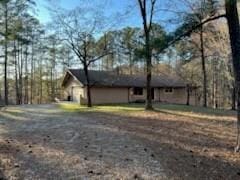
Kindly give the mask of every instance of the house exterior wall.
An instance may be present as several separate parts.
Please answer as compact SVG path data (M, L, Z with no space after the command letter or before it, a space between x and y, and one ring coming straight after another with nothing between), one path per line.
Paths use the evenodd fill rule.
M161 102L179 104L186 104L187 100L187 92L186 88L173 88L173 92L169 93L165 92L165 88L154 88L154 97L153 102ZM146 89L143 90L143 95L134 95L133 92L133 88L130 88L130 102L133 102L139 100L145 100L146 96ZM189 100L191 105L197 105L196 99L195 96L195 90L191 92L190 96L190 100Z
M187 100L187 92L186 88L173 88L173 91L171 92L167 92L166 93L165 88L160 88L159 91L159 101L162 102L178 104L186 104ZM189 101L190 105L196 105L195 97L195 93L193 91L190 95L190 97Z
M95 104L99 104L110 103L108 104L115 103L127 103L129 102L128 97L128 88L110 88L106 87L98 88L95 87L91 88L91 93L92 103Z
M64 91L64 100L68 100L68 96L72 97L71 98L70 100L75 102L79 102L80 104L81 99L84 99L85 97L85 91L83 87L82 86L79 81L78 81L72 77L71 77L66 85L65 84Z
M92 87L91 89L91 93L92 103L95 104L101 104L122 103L126 103L140 101L144 101L146 96L146 89L143 89L143 95L134 95L133 90L133 88L103 87ZM153 102L161 102L179 104L186 104L187 98L187 93L186 88L173 88L173 92L165 92L165 88L154 88L154 97ZM71 101L77 102L81 104L85 104L87 103L87 99L86 92L87 92L86 87L82 87L80 82L73 78L70 78L68 82L65 86L64 95L64 99L67 100L69 95L70 97L71 95ZM192 91L190 97L190 105L197 105L197 102L195 96L195 91Z
M133 90L133 88L129 88L129 98L130 102L134 102L139 100L143 100L142 101L146 99L146 96L147 92L145 88L143 90L143 95L134 95ZM153 101L159 101L159 96L158 89L156 88L154 88L154 97Z
M84 98L84 89L80 87L73 87L72 90L73 94L72 92L72 100L75 102L79 102L80 103L82 98L83 100Z

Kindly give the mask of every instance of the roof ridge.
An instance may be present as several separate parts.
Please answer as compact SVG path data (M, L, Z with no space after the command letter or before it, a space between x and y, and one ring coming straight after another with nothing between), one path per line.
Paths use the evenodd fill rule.
M93 70L89 70L90 83L95 86L108 86L129 87L145 87L146 83L146 80L145 75L141 74L136 74L132 75L128 74L119 74L118 75L116 71L109 71ZM152 87L170 87L168 86L177 87L185 87L185 82L180 78L176 76L166 75L168 74L162 73L161 74L152 76ZM85 74L83 69L69 69L68 70L70 74L78 79L78 81L84 85L86 85L86 79Z

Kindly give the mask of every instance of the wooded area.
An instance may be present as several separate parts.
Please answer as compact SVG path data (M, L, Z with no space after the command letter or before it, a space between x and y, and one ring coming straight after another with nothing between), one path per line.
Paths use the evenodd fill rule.
M82 0L75 1L59 0L0 0L0 179L155 179L239 179L240 175L240 28L239 16L240 1L236 0Z
M149 83L151 79L151 74L166 73L174 73L187 80L190 86L198 86L200 90L198 95L202 105L218 108L229 108L236 109L236 90L231 62L231 57L228 34L226 23L224 19L204 23L200 26L196 26L207 19L221 15L223 10L220 3L213 1L191 2L185 1L186 12L173 12L181 14L181 18L177 19L181 25L171 32L166 31L160 22L153 22L153 13L159 2L138 1L144 24L143 28L139 27L127 27L115 30L108 22L102 20L106 18L101 10L93 7L77 8L71 11L53 10L53 23L47 28L42 25L37 18L30 14L28 10L36 8L33 1L1 1L2 17L1 31L2 39L2 53L1 57L2 67L1 98L6 104L21 104L51 102L57 97L61 98L61 80L67 68L82 65L87 74L87 69L112 70L129 74L140 74L146 72ZM149 60L145 62L145 52L145 48ZM98 37L94 36L99 33Z

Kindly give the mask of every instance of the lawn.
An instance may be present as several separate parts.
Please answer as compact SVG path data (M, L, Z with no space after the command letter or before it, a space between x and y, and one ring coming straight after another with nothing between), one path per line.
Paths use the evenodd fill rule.
M223 119L231 117L231 118L236 115L236 111L219 109L207 108L195 106L180 105L174 104L158 104L160 103L152 105L154 106L154 111L152 112L159 112L173 114L181 116L192 116L192 117L212 119L214 118L221 117L221 119ZM123 104L98 105L93 106L92 108L74 103L62 103L58 105L61 109L67 112L93 112L112 113L125 115L129 115L137 113L146 113L144 110L144 104L139 103Z

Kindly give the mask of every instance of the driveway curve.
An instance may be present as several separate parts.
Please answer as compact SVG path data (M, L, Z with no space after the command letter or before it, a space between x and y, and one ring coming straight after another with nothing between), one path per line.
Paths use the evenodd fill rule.
M159 158L156 158L156 152L150 147L154 147L154 142L138 134L135 131L123 129L121 125L134 126L133 122L127 120L123 117L96 113L86 114L64 112L55 105L26 105L24 106L18 106L10 107L0 112L0 169L3 179L55 179L59 180L74 179L168 179L165 174Z

